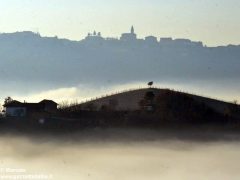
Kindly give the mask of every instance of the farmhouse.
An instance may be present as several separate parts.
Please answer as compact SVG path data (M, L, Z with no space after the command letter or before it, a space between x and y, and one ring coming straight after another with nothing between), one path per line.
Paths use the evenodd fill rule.
M10 101L12 102L8 102L8 103L3 105L5 109L5 115L9 117L24 117L30 114L37 112L53 112L57 110L57 103L51 100L42 100L41 102L37 103L28 103L24 102L24 103L14 100Z

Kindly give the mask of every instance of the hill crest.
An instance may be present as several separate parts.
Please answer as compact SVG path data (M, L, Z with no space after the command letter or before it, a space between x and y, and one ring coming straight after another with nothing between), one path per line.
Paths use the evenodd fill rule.
M186 98L190 98L193 102L195 102L199 104L203 104L217 112L222 114L226 113L229 109L236 107L240 110L240 106L233 103L227 102L222 101L214 99L186 93L176 91L167 89L153 88L144 88L142 89L138 89L122 92L93 100L76 105L73 107L75 108L83 110L100 110L105 107L110 107L110 109L117 111L135 111L139 110L141 105L140 104L148 92L152 92L154 95L155 99L159 97L158 101L159 99L161 102L163 98L164 100L167 93L170 97L176 98L175 99L176 101L180 101L178 103L183 104L186 102Z

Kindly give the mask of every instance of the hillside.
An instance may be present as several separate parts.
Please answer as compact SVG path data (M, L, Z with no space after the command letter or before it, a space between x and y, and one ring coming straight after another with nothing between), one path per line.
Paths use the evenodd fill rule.
M153 104L162 103L170 103L174 104L178 103L180 107L187 103L193 103L205 106L213 110L218 113L223 114L230 113L231 109L236 109L240 110L240 106L235 104L222 101L195 95L180 92L172 91L167 89L147 88L145 89L139 89L112 95L94 100L84 103L77 105L76 107L82 110L100 110L103 108L109 107L111 109L117 111L135 111L140 109L140 103L144 98L148 92L152 92L155 96L155 100L153 100ZM233 113L240 118L239 113Z
M239 58L240 56L240 46L233 46L233 45L218 47L211 47L201 46L189 40L180 39L178 40L167 40L171 42L166 43L164 39L153 44L143 39L138 39L133 42L126 42L118 39L114 39L95 37L88 38L78 41L72 41L65 39L60 39L57 37L43 37L38 34L31 32L17 32L15 33L4 33L0 34L0 71L2 75L0 81L4 83L13 81L17 81L23 83L30 82L34 84L45 83L49 83L58 86L68 83L67 85L83 83L99 84L106 84L110 82L115 84L132 82L133 81L145 81L148 79L154 79L179 78L192 77L189 79L209 79L236 78L240 76L239 70L240 66Z
M52 113L35 113L31 114L25 119L4 119L5 126L14 127L33 127L59 130L60 131L67 130L65 131L79 130L79 128L106 127L122 127L161 128L165 127L174 128L181 128L186 129L190 127L195 127L203 125L210 128L214 129L219 127L224 128L230 126L239 129L240 115L240 106L236 104L230 103L208 98L166 89L148 88L143 89L133 90L104 97L80 104L68 106L60 106L56 112ZM39 119L44 119L44 124L39 123Z

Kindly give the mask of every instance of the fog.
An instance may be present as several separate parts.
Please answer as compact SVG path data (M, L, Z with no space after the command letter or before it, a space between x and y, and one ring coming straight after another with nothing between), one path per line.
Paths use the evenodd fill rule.
M118 85L111 83L99 85L100 84L76 84L72 86L65 86L61 87L55 86L52 87L43 85L34 85L37 83L30 85L26 85L27 82L21 84L23 85L18 87L14 85L7 82L0 90L0 97L1 101L0 104L2 104L7 96L10 96L14 99L21 101L34 102L38 102L44 99L51 99L59 103L64 101L73 102L80 102L105 95L109 95L113 93L117 93L131 89L146 88L148 80L144 81L135 81L127 83L119 83ZM237 79L225 79L212 81L204 80L196 80L170 79L166 79L160 78L158 79L150 79L154 81L154 87L163 88L175 89L175 90L217 99L231 102L234 100L240 101L239 90L240 90L240 86Z
M55 136L38 136L32 137L16 134L1 135L0 142L0 169L8 168L25 169L25 173L14 173L17 174L41 174L50 175L51 179L62 180L77 180L81 179L98 180L129 180L155 180L159 179L164 180L222 180L231 179L229 180L239 179L240 173L239 159L240 144L238 141L214 140L206 141L193 139L189 140L176 138L160 138L159 133L148 130L128 131L119 130L105 131L100 130L95 133L81 132L73 135ZM0 175L4 174L3 169ZM4 172L7 174L13 174Z

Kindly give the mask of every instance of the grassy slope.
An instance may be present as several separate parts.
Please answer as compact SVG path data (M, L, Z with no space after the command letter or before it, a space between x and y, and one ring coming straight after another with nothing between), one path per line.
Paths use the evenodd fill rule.
M103 105L109 105L110 100L117 100L118 104L117 106L117 110L135 110L139 109L139 101L143 98L147 91L153 91L156 97L168 90L164 89L159 89L153 88L149 89L145 88L147 89L142 89L125 92L105 97L95 100L84 103L80 105L82 108L86 108L90 105L88 104L93 104L99 108ZM210 107L216 111L222 113L231 106L234 104L218 100L208 98L200 96L183 93L180 93L189 96L198 102L203 103L209 107Z

